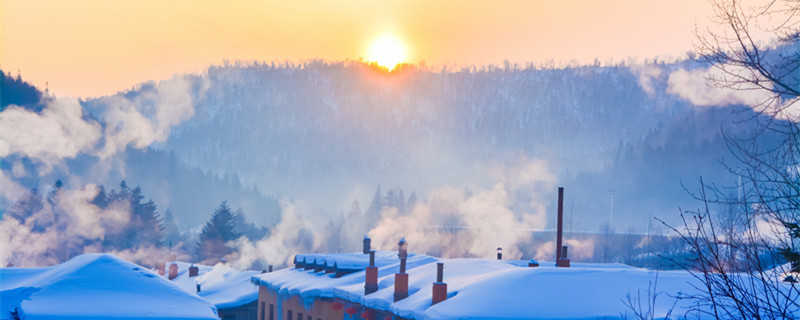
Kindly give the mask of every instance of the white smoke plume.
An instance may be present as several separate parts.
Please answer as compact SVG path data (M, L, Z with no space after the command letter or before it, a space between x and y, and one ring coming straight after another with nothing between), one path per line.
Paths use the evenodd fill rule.
M715 81L724 81L733 77L716 68L710 67L711 68L689 70L681 69L673 72L669 75L667 92L671 94L675 94L689 101L696 106L725 106L738 104L750 106L757 106L769 100L771 96L767 91L758 89L754 86L745 84L729 88L725 88L715 85ZM749 72L746 70L737 71L743 73Z
M105 159L113 156L127 147L144 148L156 142L162 142L167 139L172 127L194 116L193 96L201 97L208 86L207 82L198 86L196 93L189 79L181 77L176 77L157 83L130 99L121 94L100 98L94 103L100 105L92 115L96 120L90 119L79 101L74 98L48 98L42 111L38 113L16 106L10 106L0 114L0 157L6 157L14 154L29 158L42 165L42 173L47 173L53 167L61 164L64 159L74 158L80 154L87 154Z
M653 84L654 80L658 78L663 74L663 70L657 66L651 65L636 65L629 68L633 73L637 75L639 84L646 93L651 96L655 94L655 88Z
M301 216L296 210L295 206L287 202L282 202L282 219L271 231L270 235L253 243L243 236L236 240L233 244L235 252L226 257L232 267L241 270L249 268L254 264L282 266L290 264L295 254L315 251L320 245L321 239L317 236L321 231L313 226L311 222Z
M45 171L49 171L52 167L60 163L62 159L73 158L82 152L90 152L101 137L101 127L97 122L84 119L83 108L76 99L67 98L51 100L40 113L33 112L17 106L10 106L0 114L0 157L16 154L34 159L44 165Z
M105 107L98 113L105 125L103 134L104 143L101 149L96 150L95 154L102 158L106 158L113 155L129 146L142 149L156 142L163 142L168 138L171 128L192 117L194 112L192 85L187 79L179 77L174 78L162 81L146 90L141 90L139 95L130 98L120 95L109 96L98 99L98 103ZM202 90L207 89L208 84L204 84ZM202 96L203 90L196 95Z
M19 266L40 266L51 265L62 262L76 254L98 251L97 242L103 239L106 233L117 230L129 221L130 213L121 206L112 206L104 211L91 203L99 191L95 185L87 185L82 188L74 190L64 190L50 195L49 199L44 199L42 208L28 216L19 216L6 212L0 222L0 260L4 263L10 261Z
M563 244L569 246L568 257L571 260L584 261L589 260L594 257L595 245L595 240L590 238L591 239L564 239ZM534 256L535 260L553 261L556 255L555 250L556 245L555 241L549 241L537 244L537 248Z
M410 250L445 257L492 257L497 247L502 247L506 255L512 257L521 257L520 245L530 240L532 231L544 229L546 222L546 199L553 194L555 183L555 176L548 171L546 162L542 160L533 160L508 168L496 165L493 170L496 183L493 188L472 194L459 189L448 187L429 193L427 202L423 202L414 207L408 215L400 215L394 207L383 211L381 219L369 234L377 248L384 250L393 250L398 240L403 237L409 242Z

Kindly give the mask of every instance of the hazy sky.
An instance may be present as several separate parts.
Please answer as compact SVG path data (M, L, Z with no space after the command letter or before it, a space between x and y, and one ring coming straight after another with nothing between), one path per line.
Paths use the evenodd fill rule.
M211 64L220 64L223 60L294 61L316 58L331 60L357 59L365 57L371 41L386 34L399 38L407 47L409 62L425 61L429 65L501 64L505 60L521 63L563 62L619 61L630 57L681 56L692 48L695 24L703 25L711 14L709 4L702 0L637 0L469 1L459 0L437 1L424 0L292 1L255 0L233 1L203 0L69 0L1 0L0 5L0 68L15 75L19 69L24 78L43 88L47 81L51 90L59 96L94 96L114 93L146 80L167 78L176 73L201 71Z

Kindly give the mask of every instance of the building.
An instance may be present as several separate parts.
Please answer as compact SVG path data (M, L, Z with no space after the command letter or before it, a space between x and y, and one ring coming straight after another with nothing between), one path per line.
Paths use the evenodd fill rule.
M186 319L209 320L218 319L216 306L196 295L185 292L154 272L110 254L84 254L56 266L41 268L0 268L0 319L151 319L155 318L168 319Z
M175 284L190 294L196 295L214 304L218 310L219 318L225 320L257 320L257 287L250 282L250 278L261 272L255 271L239 271L222 262L214 266L198 265L182 262L172 262L166 276Z
M625 303L626 297L644 293L646 298L647 291L656 281L661 298L652 306L655 318L664 317L671 311L675 314L682 314L697 306L686 300L675 300L668 297L679 292L690 294L699 283L691 274L681 271L656 271L615 264L572 263L569 268L559 267L553 262L532 263L532 261L489 259L440 259L418 254L408 254L403 269L400 251L373 251L374 258L370 264L370 254L358 253L336 254L302 254L296 256L294 267L252 276L251 281L259 286L258 320L387 319L616 319L633 317L632 311Z

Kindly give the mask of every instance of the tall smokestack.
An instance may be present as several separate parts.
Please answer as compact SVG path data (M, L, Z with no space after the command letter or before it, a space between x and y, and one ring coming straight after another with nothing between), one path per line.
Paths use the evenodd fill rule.
M371 250L371 239L367 236L365 234L363 241L363 246L362 253L365 254L370 254Z
M433 283L432 292L432 305L438 303L447 299L447 284L443 282L443 267L444 263L440 262L437 265L437 280Z
M378 291L378 286L377 282L378 276L378 269L375 265L375 251L370 251L370 265L366 268L365 291L365 295Z
M556 252L556 262L557 266L561 258L562 239L563 217L563 196L564 188L559 186L558 190L557 227Z

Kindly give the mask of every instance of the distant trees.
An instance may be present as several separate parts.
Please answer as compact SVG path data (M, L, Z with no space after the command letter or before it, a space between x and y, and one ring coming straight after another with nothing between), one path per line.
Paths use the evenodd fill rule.
M155 203L151 200L146 200L140 187L130 189L125 181L121 181L119 190L111 190L107 194L103 186L99 186L99 192L91 202L103 210L115 208L130 212L128 224L121 226L113 231L109 230L105 236L103 243L104 251L121 250L140 247L160 247L164 240L164 228Z
M38 266L59 263L86 252L138 252L142 256L148 255L140 251L161 247L164 239L163 227L156 206L152 200L146 200L140 188L130 189L124 181L120 185L120 189L107 192L103 185L95 189L91 186L73 189L69 189L58 179L44 197L36 188L32 189L5 212L0 222L5 237L3 245L9 245L2 252L4 258L14 260L22 265Z
M0 98L0 111L3 111L8 105L17 105L33 111L41 111L43 106L41 102L43 95L38 89L22 79L19 75L15 78L10 73L6 73L0 70Z
M219 206L213 213L211 218L203 228L199 238L197 257L201 260L209 262L212 264L234 251L232 247L228 246L228 242L235 240L242 235L236 229L236 223L234 215L225 200Z

